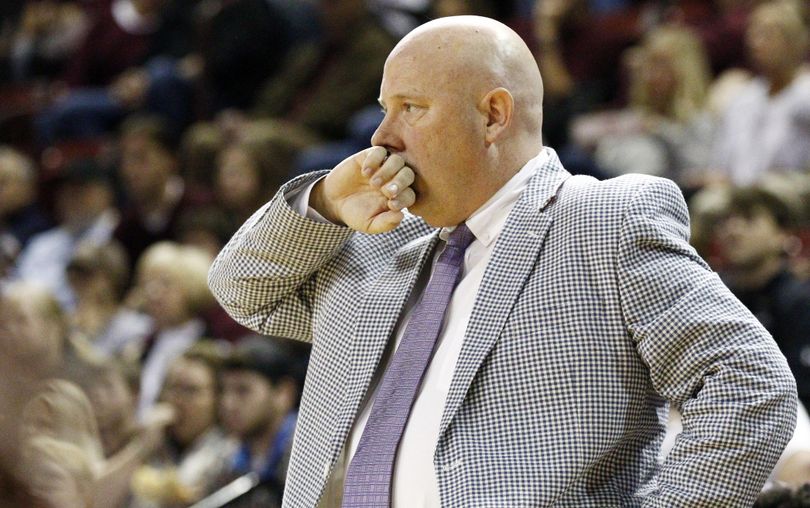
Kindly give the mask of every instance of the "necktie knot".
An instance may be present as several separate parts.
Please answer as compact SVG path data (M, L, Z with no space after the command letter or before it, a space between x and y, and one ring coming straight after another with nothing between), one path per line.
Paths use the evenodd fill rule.
M458 248L462 250L465 250L475 238L474 234L468 228L465 223L461 223L450 233L447 242L449 246Z

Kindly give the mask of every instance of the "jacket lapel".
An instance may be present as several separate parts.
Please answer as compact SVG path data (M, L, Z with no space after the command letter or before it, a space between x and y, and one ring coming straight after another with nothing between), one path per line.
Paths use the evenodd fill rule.
M366 293L357 313L357 322L350 357L352 361L349 381L344 392L344 397L339 415L337 432L333 436L333 450L339 452L349 432L387 345L393 333L409 295L415 284L422 269L432 253L437 242L439 230L414 240L400 248L381 274Z
M553 216L550 210L559 189L570 174L563 169L556 155L552 156L538 171L513 209L498 239L479 288L460 354L448 393L441 421L439 434L440 440L461 405L482 362L497 341L516 300L520 294L526 279L534 268L536 260L552 222Z

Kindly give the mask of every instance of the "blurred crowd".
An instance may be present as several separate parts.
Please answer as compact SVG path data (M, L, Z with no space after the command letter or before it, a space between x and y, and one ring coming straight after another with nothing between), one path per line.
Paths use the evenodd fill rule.
M0 507L166 508L188 506L213 494L220 506L278 506L308 357L308 346L273 337L259 337L234 322L215 304L206 284L207 267L228 238L292 176L329 167L366 146L382 115L376 101L385 58L399 38L425 20L460 13L494 17L513 27L535 51L545 84L544 144L556 150L568 171L605 178L635 171L667 177L679 184L691 208L694 247L774 336L796 376L801 403L810 404L810 4L800 0L25 0L0 4L0 357ZM758 506L806 506L810 477L810 421L802 410L795 437Z

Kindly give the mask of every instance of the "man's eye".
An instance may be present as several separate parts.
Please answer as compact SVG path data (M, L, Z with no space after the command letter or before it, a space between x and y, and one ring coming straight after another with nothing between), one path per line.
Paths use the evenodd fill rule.
M409 113L415 110L416 108L416 106L410 103L404 103L403 106L403 110L408 113Z

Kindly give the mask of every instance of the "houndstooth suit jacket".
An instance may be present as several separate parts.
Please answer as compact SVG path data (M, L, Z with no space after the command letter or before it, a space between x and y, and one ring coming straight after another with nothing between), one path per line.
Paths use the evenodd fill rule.
M570 177L553 154L534 177L509 216L483 278L443 412L433 463L443 507L749 507L792 433L795 417L795 384L784 359L768 334L688 245L688 214L679 189L667 180L636 175L601 182L587 177ZM408 295L437 243L437 231L410 215L394 231L379 235L358 234L340 226L313 222L292 210L282 195L321 176L315 173L293 181L245 223L216 259L208 280L219 301L237 320L261 333L291 337L313 343L286 486L284 507L316 507ZM666 418L666 400L683 406L684 431L665 463L659 467L656 460Z

